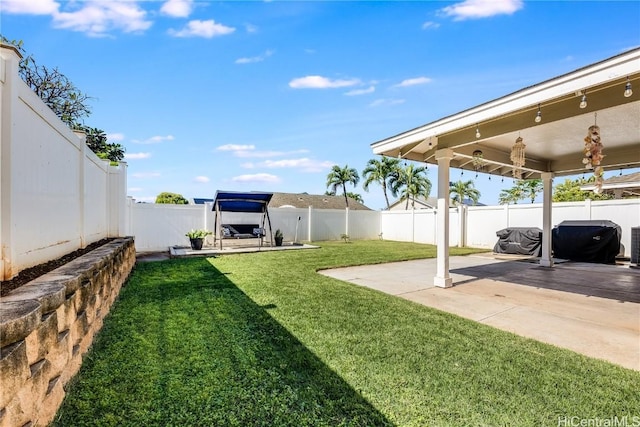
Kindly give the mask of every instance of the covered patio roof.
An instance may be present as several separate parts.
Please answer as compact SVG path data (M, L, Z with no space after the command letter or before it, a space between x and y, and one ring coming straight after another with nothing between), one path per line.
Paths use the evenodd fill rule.
M524 166L519 167L522 179L541 178L543 185L543 225L541 266L552 267L554 263L552 255L551 235L552 221L551 214L553 177L584 172L584 140L588 135L589 126L599 125L604 158L599 165L604 169L623 169L640 167L640 47L613 57L433 122L374 143L372 147L373 153L438 164L437 193L437 270L433 283L440 287L451 287L453 282L449 270L449 188L450 168L475 169L479 172L507 176L515 175L510 151L520 136L526 145ZM474 151L481 151L481 164L474 163ZM542 120L535 121L539 111ZM629 94L628 88L636 89Z
M507 176L512 175L511 148L518 137L522 137L526 146L526 162L522 170L524 179L541 178L541 173L551 172L556 176L577 174L586 171L582 163L584 142L588 128L596 122L600 126L604 157L601 165L606 170L640 167L640 47L566 74L523 89L511 94L374 143L371 148L377 154L437 164L436 150L453 149L450 167L473 170L473 151L481 150L485 165L481 172ZM629 97L623 96L627 82L633 87L633 94ZM584 94L588 103L585 109L579 106ZM534 122L539 108L542 121ZM478 130L481 137L475 137Z

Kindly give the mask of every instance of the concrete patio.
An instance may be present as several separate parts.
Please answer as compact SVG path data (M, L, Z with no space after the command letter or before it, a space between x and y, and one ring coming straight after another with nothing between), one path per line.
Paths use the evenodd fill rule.
M640 370L640 269L631 268L627 265L607 265L565 262L560 262L552 269L541 267L530 259L500 257L488 254L450 258L450 269L455 287L446 289L436 287L432 284L436 269L436 259L431 259L326 270L319 273L332 277L377 290L543 342L572 350L590 357L598 358L635 370Z

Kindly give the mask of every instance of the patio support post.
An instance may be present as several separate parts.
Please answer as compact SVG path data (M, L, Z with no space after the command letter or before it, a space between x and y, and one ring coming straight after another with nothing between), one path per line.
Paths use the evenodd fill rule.
M437 232L436 236L437 248L437 264L436 275L434 278L434 285L438 287L447 288L452 286L452 279L449 272L449 208L450 188L449 184L450 172L450 162L453 157L453 150L449 149L436 150L435 157L438 163L438 186L437 215L436 219L437 223Z
M552 223L552 185L553 173L542 173L541 176L543 183L543 222L542 245L542 252L540 261L540 265L546 267L553 267L551 231Z

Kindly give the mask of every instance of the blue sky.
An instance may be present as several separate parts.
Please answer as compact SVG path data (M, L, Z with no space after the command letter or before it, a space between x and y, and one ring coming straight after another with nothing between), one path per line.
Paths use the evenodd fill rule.
M129 195L140 201L153 201L160 191L178 192L187 197L212 197L217 189L325 193L326 176L332 164L347 165L361 171L373 156L371 143L617 54L640 45L640 1L567 1L469 0L461 2L327 2L259 1L231 2L176 0L162 1L102 0L98 1L4 0L0 2L0 32L9 39L23 40L26 50L41 64L57 68L90 97L91 114L84 124L105 130L111 142L121 143L127 150ZM483 204L497 204L499 190L510 187L514 182L480 175L476 181ZM359 186L354 191L362 194L366 204L376 210L385 206L381 188L373 185L368 193ZM429 174L435 196L437 171L430 165ZM452 169L451 180L460 179L460 171Z

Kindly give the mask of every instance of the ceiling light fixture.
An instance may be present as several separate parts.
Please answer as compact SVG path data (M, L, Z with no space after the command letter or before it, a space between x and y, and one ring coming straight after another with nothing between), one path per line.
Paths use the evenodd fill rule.
M479 130L479 126L477 124L475 137L478 139L481 137L481 134Z
M580 108L583 109L587 107L587 104L586 89L583 93L580 104L579 105Z
M540 108L540 104L538 104L538 110L535 119L534 118L535 123L540 123L542 119L541 109Z
M631 97L633 93L632 88L632 86L629 77L627 77L624 94L624 97Z

